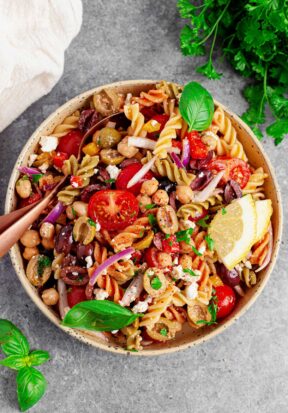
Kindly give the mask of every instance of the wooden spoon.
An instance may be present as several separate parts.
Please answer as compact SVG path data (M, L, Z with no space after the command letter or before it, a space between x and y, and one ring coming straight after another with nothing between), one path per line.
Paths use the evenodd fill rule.
M44 209L48 206L57 193L60 187L66 182L68 175L63 177L63 179L41 200L39 202L14 211L6 215L0 216L0 257L6 254L13 245L20 239L22 235L39 216ZM123 112L118 112L101 120L86 132L79 147L77 159L79 161L82 155L82 149L88 137L89 137L99 129L100 129L109 121L119 121L123 115L124 116Z

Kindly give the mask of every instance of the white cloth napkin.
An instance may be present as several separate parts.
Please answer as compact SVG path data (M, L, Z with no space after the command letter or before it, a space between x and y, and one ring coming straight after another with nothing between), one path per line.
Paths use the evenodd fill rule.
M81 0L0 0L0 132L26 109L30 105L42 96L50 92L63 73L64 59L64 52L80 29L82 21L82 5Z

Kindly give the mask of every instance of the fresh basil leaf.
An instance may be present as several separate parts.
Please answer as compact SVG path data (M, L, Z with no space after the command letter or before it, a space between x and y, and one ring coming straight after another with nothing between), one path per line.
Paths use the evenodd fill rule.
M40 179L40 178L44 176L43 174L35 174L33 175L32 176L32 182L34 183L38 183Z
M110 331L120 329L131 324L139 317L144 316L141 314L134 314L129 310L113 302L106 300L92 300L78 303L71 309L69 311L62 322L62 325L73 328L80 328L97 331Z
M26 338L16 326L8 320L0 319L0 343L2 350L6 356L15 355L20 355L24 356L29 354L29 344Z
M17 391L18 401L21 411L26 411L34 405L41 399L45 392L47 385L46 379L41 372L32 367L25 367L19 371L16 378L17 386Z
M50 356L48 352L43 350L33 350L35 351L31 351L28 357L29 357L29 361L30 365L34 366L38 366L50 360L51 357Z
M29 356L23 356L15 355L11 355L0 361L0 365L16 370L19 370L26 366L27 366L27 358L28 360Z
M189 82L184 88L180 100L179 104L180 112L182 116L187 123L189 127L189 131L193 130L202 131L208 128L211 124L214 112L214 104L213 99L210 93L197 82Z

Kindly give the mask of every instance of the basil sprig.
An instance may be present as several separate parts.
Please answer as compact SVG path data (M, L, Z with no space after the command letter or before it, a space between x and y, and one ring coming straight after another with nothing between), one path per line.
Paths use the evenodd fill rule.
M21 411L26 411L38 402L44 394L47 386L46 378L37 370L33 366L38 366L49 360L50 356L47 351L39 350L30 351L30 347L27 339L17 327L8 320L0 319L0 345L3 352L7 357L1 360L0 361L0 365L19 371L16 378L17 388L17 393L18 401Z
M208 128L211 124L214 112L214 104L213 99L210 93L197 82L191 82L186 84L181 95L179 106L180 112L182 116L187 123L189 127L189 131L194 130L198 131L202 131Z
M68 312L65 316L62 325L73 328L78 328L97 331L111 331L120 329L133 323L138 318L144 316L141 314L134 314L129 310L113 302L106 300L92 300L78 303L72 308Z

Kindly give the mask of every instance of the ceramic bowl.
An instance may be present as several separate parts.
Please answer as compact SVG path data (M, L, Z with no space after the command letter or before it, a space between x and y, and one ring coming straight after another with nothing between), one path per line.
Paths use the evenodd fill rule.
M239 301L234 311L226 319L215 326L194 330L188 326L182 330L176 338L163 346L156 344L141 351L129 353L133 355L154 356L177 351L197 345L206 341L222 332L247 311L261 293L273 269L278 253L281 238L282 226L282 213L280 192L272 166L260 143L250 129L238 116L215 100L215 105L222 107L230 119L237 132L239 140L242 144L253 167L263 167L268 176L265 182L266 196L272 200L273 210L272 222L274 233L274 241L272 258L269 266L259 273L259 278L257 285L247 291L246 295ZM6 199L5 212L9 214L15 207L15 196L14 189L19 173L17 167L27 164L29 156L37 146L40 135L50 135L57 124L62 122L64 118L83 106L89 97L104 88L112 88L123 93L131 92L135 94L143 90L150 90L156 82L151 80L133 80L104 85L83 93L72 99L60 107L43 122L28 140L17 160L10 179ZM90 345L119 354L124 354L128 352L112 343L103 341L98 335L90 331L76 330L61 326L59 316L43 303L36 290L29 282L25 274L23 262L18 244L15 244L10 252L11 259L16 272L24 288L33 301L48 319L67 333Z

